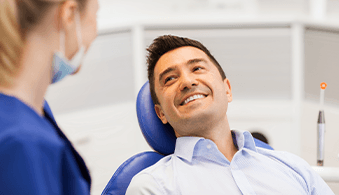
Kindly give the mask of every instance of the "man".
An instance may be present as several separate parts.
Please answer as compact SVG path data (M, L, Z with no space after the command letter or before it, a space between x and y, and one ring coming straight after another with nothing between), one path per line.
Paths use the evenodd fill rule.
M228 103L232 101L232 94L230 82L226 77L220 65L205 47L200 43L194 40L174 36L166 35L157 38L148 49L148 77L150 84L151 93L157 115L164 124L169 123L173 128L177 137L176 146L174 154L166 156L154 165L140 172L132 180L126 194L180 194L185 195L208 194L227 194L236 195L244 194L271 195L284 194L288 195L297 194L334 194L322 179L304 160L290 153L268 150L256 147L254 143L253 138L249 132L231 131L226 114Z

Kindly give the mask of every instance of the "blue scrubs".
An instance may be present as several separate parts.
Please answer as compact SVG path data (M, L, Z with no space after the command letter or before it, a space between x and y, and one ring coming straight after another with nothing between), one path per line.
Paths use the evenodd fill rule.
M56 123L47 102L44 107L45 117L41 117L33 110L15 97L8 96L0 93L0 195L57 195L61 194L66 195L83 195L90 194L91 179L87 168L83 160L73 147L69 141L59 128Z

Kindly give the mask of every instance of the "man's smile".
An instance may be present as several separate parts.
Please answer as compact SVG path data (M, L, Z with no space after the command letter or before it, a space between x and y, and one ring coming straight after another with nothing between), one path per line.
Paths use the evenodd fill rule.
M195 94L190 94L185 96L182 100L180 104L180 106L183 106L188 104L196 100L205 98L206 96L207 98L207 95L200 93L193 93Z

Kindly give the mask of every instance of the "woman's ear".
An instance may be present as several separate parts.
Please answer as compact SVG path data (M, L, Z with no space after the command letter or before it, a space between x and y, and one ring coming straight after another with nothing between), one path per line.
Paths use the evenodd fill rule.
M229 79L225 78L224 81L225 88L227 97L228 98L228 102L231 102L232 100L232 92L231 88L232 90Z
M161 107L160 104L155 104L154 108L157 115L160 120L161 120L163 124L167 124L168 121L167 120Z
M61 28L65 30L66 31L72 28L74 28L75 18L75 14L78 8L78 5L76 1L66 1L60 5L59 12L61 21L60 22Z

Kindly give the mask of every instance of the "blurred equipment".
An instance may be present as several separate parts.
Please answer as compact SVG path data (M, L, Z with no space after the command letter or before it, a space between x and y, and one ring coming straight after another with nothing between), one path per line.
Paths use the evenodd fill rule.
M255 138L267 144L269 144L269 142L265 135L262 133L255 131L256 132L251 132L251 133L253 137L254 138Z
M324 82L323 81L320 85L321 89L320 90L320 107L318 119L318 136L317 155L317 166L323 166L324 158L324 143L325 127L324 108L324 95L327 84Z

